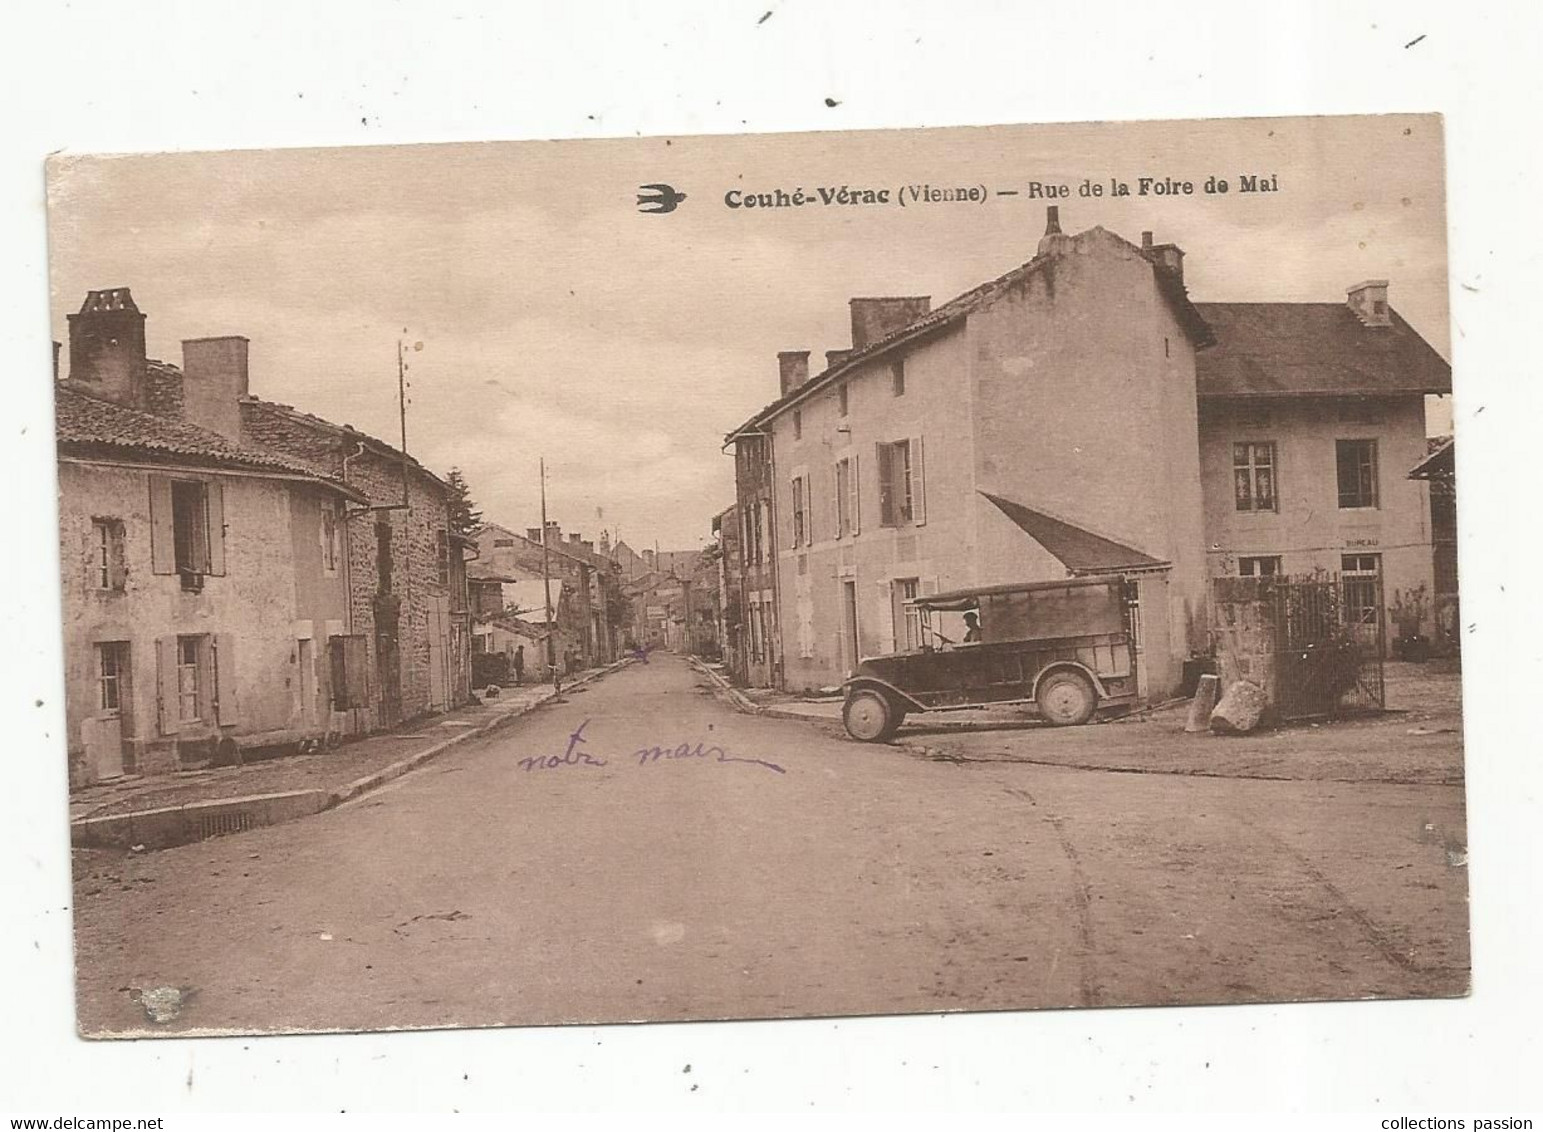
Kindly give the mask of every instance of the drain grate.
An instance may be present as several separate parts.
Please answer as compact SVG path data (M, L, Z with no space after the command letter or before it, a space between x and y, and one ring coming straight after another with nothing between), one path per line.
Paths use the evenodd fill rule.
M195 820L194 830L197 840L242 832L253 828L252 815L247 809L199 816Z

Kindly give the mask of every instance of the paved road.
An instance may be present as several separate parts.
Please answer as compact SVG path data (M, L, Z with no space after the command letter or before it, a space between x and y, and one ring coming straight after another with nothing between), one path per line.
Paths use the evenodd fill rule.
M366 1028L1456 994L1468 985L1462 790L1446 786L1253 781L1110 773L1034 765L938 762L894 747L857 745L813 725L733 714L681 660L667 657L627 669L346 807L295 823L142 856L81 859L77 890L80 1017L86 1033L150 1029L135 990L166 985L190 990L181 1016L155 1030Z

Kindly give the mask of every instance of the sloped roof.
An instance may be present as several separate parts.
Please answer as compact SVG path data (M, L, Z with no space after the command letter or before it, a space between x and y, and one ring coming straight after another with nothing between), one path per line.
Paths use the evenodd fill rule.
M1407 478L1431 480L1455 480L1455 439L1448 439L1437 447L1408 473Z
M247 396L240 401L242 412L263 413L281 417L314 430L351 441L360 442L389 458L400 461L404 456L400 449L378 438L360 431L349 425L340 425L282 403L267 401L254 396ZM445 491L450 491L449 484L414 458L411 454L406 454L406 462L412 470L426 477Z
M726 437L726 444L736 435L763 422L816 388L902 345L939 330L986 306L1018 283L1041 270L1056 258L1052 255L1037 255L1030 260L963 293L861 350L854 350L823 371L765 407ZM1172 306L1178 319L1197 347L1209 345L1211 338L1206 321L1189 299L1182 280L1173 272L1154 260L1152 266L1158 290ZM1095 226L1071 238L1080 239L1094 233L1103 235L1146 258L1141 248L1100 226Z
M326 486L358 501L367 501L356 489L300 461L240 445L218 434L184 421L132 409L95 396L69 381L55 384L56 438L59 452L64 455L116 457L158 463L204 466L226 470L277 473Z
M1395 311L1390 310L1391 326L1367 327L1345 303L1201 303L1194 304L1215 332L1216 345L1196 355L1197 391L1200 397L1332 395L1368 395L1451 392L1451 366Z
M1136 549L1088 531L1071 523L982 490L982 495L998 507L1006 516L1075 574L1117 573L1126 570L1162 567L1170 564Z

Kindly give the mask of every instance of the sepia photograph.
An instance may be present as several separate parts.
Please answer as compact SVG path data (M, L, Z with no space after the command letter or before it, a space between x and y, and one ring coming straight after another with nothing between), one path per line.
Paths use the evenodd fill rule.
M88 1039L1461 997L1471 989L1458 533L1443 119L1432 113L53 156L46 167L65 706L57 754L67 765L77 1029Z

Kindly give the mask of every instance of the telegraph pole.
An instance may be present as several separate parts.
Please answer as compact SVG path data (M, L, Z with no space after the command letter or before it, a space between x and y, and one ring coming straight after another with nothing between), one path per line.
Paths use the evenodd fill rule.
M540 460L542 534L541 539L545 605L546 653L555 688L560 689L560 680L556 664L555 643L553 637L553 612L550 588L549 529L547 522L546 491L546 480L543 455Z

